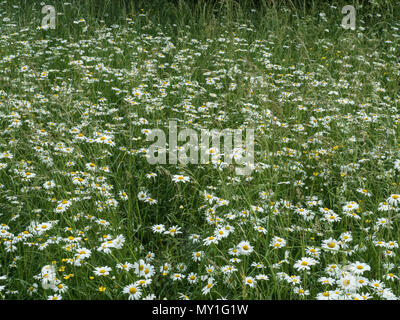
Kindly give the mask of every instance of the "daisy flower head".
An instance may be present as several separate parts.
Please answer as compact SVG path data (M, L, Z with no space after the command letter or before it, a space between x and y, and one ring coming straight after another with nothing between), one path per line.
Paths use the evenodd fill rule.
M303 258L299 260L294 264L294 268L299 271L306 270L310 270L311 266L315 265L317 262L318 261L312 258L307 257L303 257Z
M145 191L141 191L139 192L138 192L137 196L139 200L144 201L149 198L149 196L147 192Z
M192 255L192 259L197 262L201 260L204 255L204 252L202 251L196 251L198 252L193 252Z
M345 274L344 276L339 278L336 283L342 289L346 291L355 291L357 288L357 279L354 275L350 274Z
M171 266L169 263L164 263L160 268L160 272L161 272L163 276L165 276L170 272Z
M394 168L399 171L400 171L400 159L398 159L394 161Z
M131 284L129 285L124 287L123 292L125 294L129 294L128 299L131 300L137 300L141 297L142 293L140 289L137 285L133 284Z
M309 290L306 290L301 287L294 287L294 293L295 293L301 296L306 296L310 294Z
M126 200L128 200L128 196L126 192L124 191L120 191L119 194L120 198L125 201Z
M234 272L238 270L236 267L230 265L226 265L226 266L221 267L221 271L225 274L229 274Z
M251 246L249 241L242 241L237 245L238 251L239 249L239 254L244 255L248 255L252 253L253 251L253 247Z
M184 279L185 277L185 275L181 273L175 273L171 275L171 279L174 281L180 281Z
M93 163L89 163L85 164L86 169L89 171L95 171L96 169L96 165Z
M128 262L124 262L126 263L119 263L115 266L119 269L123 270L128 271L134 267L134 265Z
M181 227L177 226L173 226L171 227L166 231L164 231L164 234L168 234L174 237L177 234L183 233L180 231Z
M269 280L269 276L264 274L258 274L256 277L257 280Z
M196 243L200 241L200 236L197 234L192 234L189 236L189 240L190 240L194 243Z
M134 283L135 287L146 287L151 284L152 280L153 279L147 278L143 279L141 279L137 281Z
M279 237L276 236L271 239L270 246L274 248L275 249L281 248L286 246L286 240L280 237Z
M210 236L204 239L203 240L204 245L208 246L212 244L213 243L215 244L219 242L219 237L215 236Z
M350 265L350 270L355 274L360 275L364 273L366 271L370 271L371 269L371 268L368 264L357 261Z
M189 181L190 181L190 177L181 175L174 175L172 179L172 181L176 183L181 182L185 183Z
M340 249L340 245L338 241L332 238L328 238L330 239L323 240L322 243L322 248L325 249L332 251L338 251Z
M308 247L306 250L306 254L310 256L315 258L319 258L321 251L319 248L312 247Z
M198 277L196 273L191 272L191 273L188 274L186 278L189 283L192 284L196 283L198 281Z
M257 282L253 277L248 276L248 278L247 276L244 280L244 284L252 288L254 288Z
M213 286L215 285L214 278L210 277L207 280L207 284L204 288L203 286L202 293L203 295L207 295L210 291Z
M359 209L359 207L358 203L354 201L349 201L351 202L347 202L342 208L344 212L354 211L358 209Z
M94 271L94 274L98 276L104 276L104 277L109 275L109 272L113 269L107 266L103 266L105 267L96 267Z
M47 181L43 184L43 188L47 189L47 190L51 189L55 187L55 183L52 179L51 181Z
M400 200L400 195L398 194L392 194L387 200L387 201L389 204L390 205L397 206L399 204Z
M152 231L155 233L163 233L165 230L165 226L162 224L156 224L158 225L153 225L152 227Z

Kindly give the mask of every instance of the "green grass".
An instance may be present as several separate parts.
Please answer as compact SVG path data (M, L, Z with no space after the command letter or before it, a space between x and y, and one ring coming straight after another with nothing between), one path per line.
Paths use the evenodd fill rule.
M399 137L399 66L400 9L396 1L353 2L356 12L356 31L341 28L343 0L330 5L317 1L260 2L214 1L137 2L105 1L55 1L56 29L40 29L42 17L40 2L0 1L0 298L5 299L45 299L57 297L64 299L125 299L129 298L182 299L323 299L391 299L399 297L399 221L398 211L400 142ZM142 129L162 129L168 137L168 124L176 120L180 129L255 129L255 167L250 176L235 175L235 165L202 164L150 165L142 148L150 148ZM203 241L227 225L233 232L209 246ZM176 236L154 232L152 228L159 224L167 228L180 228ZM303 271L299 259L311 257L309 270ZM235 256L233 251L243 241L248 241L250 249L242 248ZM155 201L154 205L138 198L142 191ZM188 182L173 182L175 174L190 177ZM111 267L109 274L96 275L96 268ZM119 269L118 264L135 265L130 271ZM54 286L47 288L41 284L47 277ZM193 259L194 252L202 252L200 262ZM57 213L63 201L71 205ZM197 283L188 281L191 274L197 275ZM141 264L149 271L146 275L138 269ZM55 185L48 189L43 185L50 181ZM84 251L88 254L84 259L76 259ZM137 289L127 294L131 284ZM232 273L223 271L231 265Z

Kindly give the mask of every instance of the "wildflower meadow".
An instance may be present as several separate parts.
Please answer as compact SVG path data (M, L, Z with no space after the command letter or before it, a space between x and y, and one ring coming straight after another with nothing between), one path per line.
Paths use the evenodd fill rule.
M236 1L232 0L196 1L63 0L29 1L0 0L0 299L11 300L179 300L304 300L397 300L400 296L400 223L400 2L391 0L349 1Z

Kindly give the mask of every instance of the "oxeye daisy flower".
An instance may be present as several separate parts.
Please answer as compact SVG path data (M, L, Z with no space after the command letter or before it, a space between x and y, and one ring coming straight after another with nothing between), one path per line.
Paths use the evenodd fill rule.
M368 191L368 190L364 188L365 189L361 188L358 188L357 191L358 192L368 197L371 197L371 193L369 192Z
M395 160L394 164L394 168L399 171L400 171L400 159L396 159L398 160Z
M318 279L318 283L319 282L324 285L331 285L335 283L335 280L333 278L325 277L321 277Z
M295 275L290 275L292 276L286 276L285 279L289 284L296 285L301 283L301 281L300 277Z
M214 278L211 277L207 279L207 283L205 287L203 287L202 292L203 295L207 295L210 291L212 287L217 283L214 282Z
M219 238L216 236L210 236L204 239L203 240L204 245L208 246L213 243L216 244L219 242Z
M358 203L354 201L350 201L352 202L347 202L342 208L342 209L344 212L353 211L357 210L359 207Z
M332 211L329 213L325 213L323 217L325 221L329 222L330 223L337 222L341 220L341 219L337 214Z
M152 172L147 174L146 173L146 178L150 179L153 178L157 177L157 174Z
M184 263L179 263L177 266L177 270L180 272L182 272L186 271L187 267Z
M338 241L332 238L328 238L330 239L323 240L322 243L322 248L325 249L333 251L338 251L340 249L340 245Z
M89 163L85 164L86 169L90 171L95 171L96 169L96 165L93 163Z
M228 237L229 233L229 231L225 230L225 228L223 227L218 229L216 229L214 234L216 234L214 235L220 239Z
M325 291L321 293L319 293L317 294L316 299L319 300L334 300L334 296L332 292L330 291Z
M67 291L68 290L68 286L64 284L60 281L59 281L55 283L54 290L59 293L63 293Z
M225 274L229 274L234 272L237 271L237 268L233 266L229 265L228 265L221 267L221 271Z
M107 266L103 266L105 267L96 267L94 271L94 274L98 276L104 276L104 277L109 275L109 272L113 269Z
M192 240L193 243L196 243L200 241L200 236L196 234L192 234L189 236L189 240Z
M248 276L248 278L247 276L244 280L244 284L252 288L254 288L257 282L253 277Z
M293 289L294 293L299 294L301 296L306 296L310 294L309 290L305 290L301 287L294 287Z
M354 239L353 238L350 232L344 232L346 233L342 233L340 236L340 238L343 242L347 243L345 242L350 242Z
M141 279L135 282L134 285L138 287L146 287L151 284L152 280L153 279L147 278L143 279Z
M276 236L271 239L270 246L274 248L275 249L281 248L286 246L286 240L280 237L276 237Z
M376 224L375 223L376 229L377 229L385 227L387 227L392 228L389 226L393 223L392 222L389 218L381 217L382 218L378 218Z
M253 247L251 246L249 241L242 241L237 245L238 251L239 249L239 254L244 255L248 255L252 253L253 251Z
M150 197L149 197L144 200L145 202L150 204L151 205L157 204L158 200L154 199Z
M387 246L386 242L385 242L381 240L375 240L374 243L375 246L378 247L385 247Z
M175 236L177 234L183 233L180 231L181 227L177 226L173 226L171 227L166 231L164 231L164 234L168 234L172 236Z
M184 279L185 277L186 276L180 273L175 273L171 275L171 279L174 281L180 281Z
M355 274L360 274L360 275L366 271L370 271L371 269L371 268L368 264L357 261L350 265L350 270Z
M62 296L58 294L56 294L48 296L48 300L62 300Z
M48 190L54 188L55 186L55 184L53 180L49 181L48 181L43 184L43 187Z
M385 275L385 279L390 281L394 281L399 279L399 277L393 273L387 273L389 274Z
M258 274L255 278L258 280L269 280L269 277L267 275L263 274Z
M212 265L208 265L207 267L206 265L206 270L207 274L211 274L214 273L215 269L216 268Z
M173 182L182 182L184 183L190 181L190 177L181 175L174 175L172 179Z
M398 243L395 241L388 241L386 244L386 246L388 249L392 249L397 248L399 247Z
M192 284L196 283L198 281L198 277L196 273L191 272L191 273L188 274L186 278L189 283Z
M397 206L400 201L400 195L398 194L393 194L386 200L389 204L390 205Z
M299 271L306 270L310 270L311 266L315 265L317 262L318 261L312 258L305 257L299 260L294 264L294 268Z
M149 197L147 192L143 191L140 191L137 196L139 200L144 201Z
M158 225L153 225L152 227L152 231L155 233L163 233L165 230L165 226L162 224L156 224Z
M390 211L388 210L393 209L393 206L389 205L389 203L385 201L386 202L383 202L379 203L378 207L378 211Z
M124 262L126 263L119 263L115 266L119 269L123 270L128 271L134 267L133 264L132 264L128 262Z
M376 290L384 289L385 287L384 283L382 281L378 280L371 280L369 284L371 288L372 288Z
M124 287L123 292L123 293L128 294L129 294L128 299L131 300L137 300L141 297L142 293L142 292L138 286L134 284L130 284L130 285Z
M37 292L38 286L38 284L37 283L33 283L32 286L29 287L28 290L27 289L29 295L32 296L32 294ZM1 293L1 289L0 287L0 291Z
M318 248L312 247L308 247L306 250L306 254L310 255L312 257L318 258L320 256L321 250Z
M142 300L156 300L157 298L158 297L154 294L148 294L148 295L142 298Z
M170 272L171 268L171 265L168 263L164 263L160 268L160 271L164 277L166 275Z
M142 276L145 269L147 265L145 261L142 259L140 259L139 262L135 262L133 265L133 267L134 271L137 276Z
M75 256L76 259L82 259L80 260L84 259L89 258L91 254L91 250L84 248L76 248L76 252L77 252Z
M146 256L145 258L147 262L150 262L154 259L155 255L153 252L149 251Z
M120 191L119 194L120 198L125 201L128 200L128 196L126 192L122 191Z
M254 230L258 231L259 233L266 234L267 232L267 231L263 226L255 225L254 228Z
M202 251L196 251L198 252L193 252L192 255L192 259L197 262L201 260L204 255L204 252Z

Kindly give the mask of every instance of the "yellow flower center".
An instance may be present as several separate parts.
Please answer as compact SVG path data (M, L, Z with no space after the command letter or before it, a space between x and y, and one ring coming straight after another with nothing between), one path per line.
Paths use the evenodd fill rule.
M137 291L137 289L133 287L129 289L129 293L131 294L135 294Z

